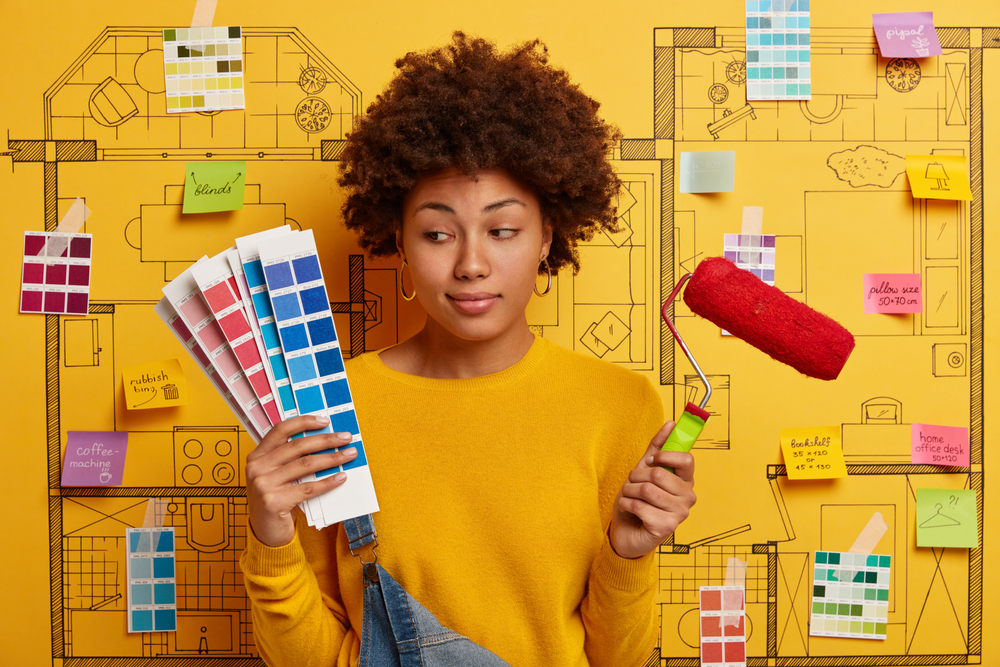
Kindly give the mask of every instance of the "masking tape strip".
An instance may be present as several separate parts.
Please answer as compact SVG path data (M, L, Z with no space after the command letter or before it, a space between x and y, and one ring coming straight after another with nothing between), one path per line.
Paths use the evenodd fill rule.
M738 558L730 557L727 562L727 566L724 585L729 586L742 588L744 592L744 605L745 603L745 581L746 577L747 563ZM722 627L731 626L738 627L741 615L722 615Z
M82 227L90 213L82 199L78 197L71 206L54 231L58 234L75 234ZM35 256L60 257L68 247L70 239L66 236L49 236Z
M142 526L144 528L159 528L163 526L163 522L166 511L167 502L157 498L149 498Z
M872 553L879 542L888 529L888 525L885 522L880 512L875 512L855 541L848 552L857 554L868 555ZM850 576L849 571L838 571L835 576L842 581Z
M190 27L212 27L217 4L217 0L197 0L196 6L192 18Z
M762 235L762 230L763 208L756 206L743 206L741 233L743 235Z

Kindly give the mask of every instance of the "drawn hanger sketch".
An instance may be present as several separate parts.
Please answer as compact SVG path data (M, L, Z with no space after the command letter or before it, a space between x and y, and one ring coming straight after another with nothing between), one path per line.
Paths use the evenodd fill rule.
M919 525L920 528L938 528L960 526L961 522L947 515L942 512L943 506L940 502L935 505L936 513Z

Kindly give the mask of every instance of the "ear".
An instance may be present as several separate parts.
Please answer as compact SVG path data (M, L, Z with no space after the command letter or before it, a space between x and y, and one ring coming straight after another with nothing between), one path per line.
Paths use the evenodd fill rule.
M548 256L553 237L553 227L549 224L543 224L543 236L540 257L539 262L545 260Z

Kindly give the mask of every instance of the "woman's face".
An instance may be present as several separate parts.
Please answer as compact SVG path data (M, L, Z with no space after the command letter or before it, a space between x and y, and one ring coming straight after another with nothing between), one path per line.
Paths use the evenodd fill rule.
M422 178L404 199L402 229L397 235L397 245L408 266L413 286L430 319L458 338L471 341L491 340L509 333L520 334L527 327L524 312L532 293L541 260L547 256L552 236L551 228L543 225L539 202L533 191L506 171L497 169L480 171L476 182L454 167Z

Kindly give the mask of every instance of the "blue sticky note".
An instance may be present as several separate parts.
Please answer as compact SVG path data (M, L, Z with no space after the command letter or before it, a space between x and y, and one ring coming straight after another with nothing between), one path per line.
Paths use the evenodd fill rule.
M705 152L682 152L680 158L679 193L708 193L733 192L735 184L735 151L707 151Z

